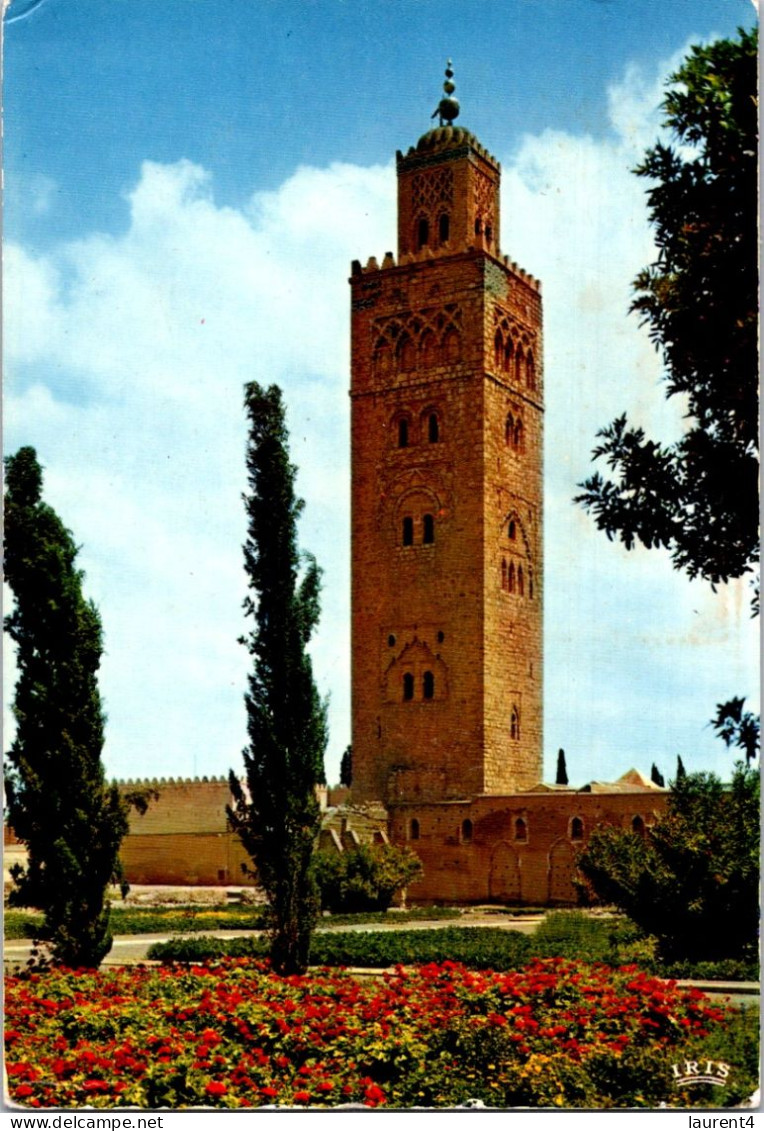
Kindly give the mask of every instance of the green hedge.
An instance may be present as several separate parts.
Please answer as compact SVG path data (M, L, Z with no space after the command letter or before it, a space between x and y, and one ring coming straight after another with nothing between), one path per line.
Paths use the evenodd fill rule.
M515 969L534 957L562 957L574 960L599 961L614 966L635 964L645 971L662 977L757 981L759 968L754 964L725 962L664 966L655 957L654 940L644 938L630 921L617 918L594 918L581 912L551 912L531 936L509 929L486 927L447 927L425 930L319 932L314 935L311 950L312 965L388 968L397 964L412 965L451 960L475 969ZM148 957L166 961L201 961L208 957L233 956L265 956L268 947L264 938L213 939L195 936L152 945Z
M398 964L411 965L452 960L473 968L488 969L510 969L523 964L531 956L530 939L519 932L497 928L445 927L429 930L317 932L312 938L310 962L317 966L357 966L367 968L387 968ZM252 956L263 957L268 951L267 941L262 937L230 939L195 937L154 944L149 948L148 957L165 961L200 961L206 958L226 955L234 957Z

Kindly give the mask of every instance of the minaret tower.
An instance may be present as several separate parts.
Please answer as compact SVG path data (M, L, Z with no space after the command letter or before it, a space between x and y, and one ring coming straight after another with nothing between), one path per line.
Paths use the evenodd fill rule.
M398 256L352 264L352 717L353 801L432 802L519 791L537 784L542 774L542 447L543 395L540 284L500 253L499 165L468 130L452 124L459 114L450 62L437 114L441 122L404 155L398 151Z

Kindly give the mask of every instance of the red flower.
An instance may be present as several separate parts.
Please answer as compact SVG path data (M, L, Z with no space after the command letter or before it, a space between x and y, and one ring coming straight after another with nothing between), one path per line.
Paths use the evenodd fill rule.
M205 1091L209 1096L220 1096L226 1094L228 1089L224 1083L217 1081L212 1081L207 1084Z
M364 1095L364 1102L370 1106L377 1106L385 1103L385 1094L376 1084L372 1084L366 1088Z
M34 1090L29 1084L20 1084L15 1090L15 1094L17 1098L25 1098L32 1095Z
M310 1102L311 1096L309 1092L305 1091L299 1091L294 1094L293 1101L300 1104L306 1104Z

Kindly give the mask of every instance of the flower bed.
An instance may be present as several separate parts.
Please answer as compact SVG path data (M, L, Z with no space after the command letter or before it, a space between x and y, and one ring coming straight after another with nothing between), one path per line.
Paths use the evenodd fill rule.
M454 1106L474 1099L495 1107L530 1106L641 1107L734 1104L753 1092L758 1061L756 1022L714 1006L698 991L684 991L627 967L617 970L556 959L535 961L524 969L508 973L470 971L451 962L364 980L324 969L304 977L278 978L262 963L241 959L181 968L123 968L96 972L55 970L9 977L6 990L7 1066L11 1099L31 1107L255 1107L264 1105L329 1106L356 1101L370 1107ZM672 1065L686 1060L729 1064L724 1086L678 1087Z

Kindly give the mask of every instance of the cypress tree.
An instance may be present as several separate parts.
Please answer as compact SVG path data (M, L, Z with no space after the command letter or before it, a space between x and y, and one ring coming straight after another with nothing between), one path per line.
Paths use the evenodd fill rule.
M568 785L568 778L566 766L565 752L562 748L558 750L558 754L556 776L556 785Z
M651 781L655 784L661 787L665 787L665 779L658 769L656 764L653 762L651 769Z
M678 755L677 758L676 777L676 781L678 781L686 776L686 772L681 755Z
M316 690L307 646L319 615L320 572L313 558L298 551L296 526L304 505L294 494L296 468L291 464L280 388L249 383L245 389L245 407L250 421L247 460L249 491L244 497L249 531L244 552L250 592L244 602L245 614L254 624L242 641L253 660L245 697L249 743L243 753L247 789L232 771L229 779L234 804L228 809L230 822L253 861L257 877L268 898L272 964L279 974L299 973L307 969L311 934L319 909L316 886L311 871L311 859L321 820L315 785L324 780L323 759L327 737L326 709Z
M340 767L340 784L347 787L352 786L352 746L348 745L342 755Z
M96 679L102 651L102 627L97 609L82 593L83 573L74 566L78 547L54 510L42 501L43 476L34 448L24 447L6 460L6 519L5 552L6 577L15 598L4 627L17 647L18 676L13 707L18 730L7 756L5 779L9 823L27 849L27 864L12 868L15 885L10 898L13 905L38 907L46 914L41 935L56 962L75 967L97 967L110 948L108 884L119 876L119 846L128 828L128 806L114 785L107 785L101 760L105 720Z

